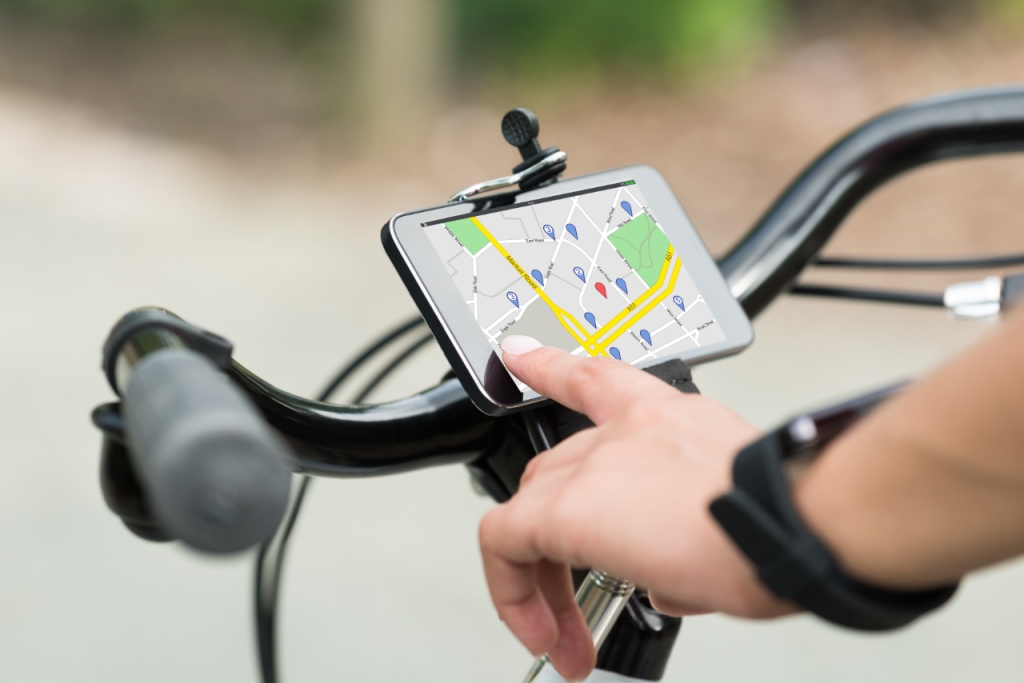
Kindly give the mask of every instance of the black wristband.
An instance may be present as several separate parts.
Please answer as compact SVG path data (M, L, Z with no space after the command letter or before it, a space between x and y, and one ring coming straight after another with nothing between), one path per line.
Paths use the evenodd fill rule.
M793 601L805 609L834 624L858 630L880 631L898 628L943 605L954 593L959 584L924 591L900 592L874 587L856 580L843 573L831 551L804 525L791 500L786 465L808 459L829 439L880 399L882 395L871 395L870 401L846 405L817 417L805 416L749 445L738 454L733 465L734 489L711 503L711 513L740 549L755 564L760 580L779 598ZM816 425L832 433L824 439Z

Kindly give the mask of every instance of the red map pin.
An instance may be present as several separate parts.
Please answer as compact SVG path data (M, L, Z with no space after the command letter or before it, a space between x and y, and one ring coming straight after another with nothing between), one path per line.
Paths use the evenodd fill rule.
M601 282L597 282L595 285L595 289L605 298L607 298L607 293L605 285Z

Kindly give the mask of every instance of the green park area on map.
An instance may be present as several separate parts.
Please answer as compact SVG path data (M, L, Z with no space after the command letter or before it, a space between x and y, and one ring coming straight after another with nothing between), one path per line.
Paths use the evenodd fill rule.
M445 223L445 225L462 245L474 256L489 243L487 238L470 219L462 219Z
M622 256L648 286L653 287L659 280L667 253L671 245L669 240L662 230L653 222L647 213L642 213L608 236L609 241L613 244Z
M629 182L485 212L481 215L425 224L426 236L446 267L457 291L491 348L498 353L507 335L525 335L577 355L603 355L637 366L666 355L686 353L724 340L724 334L684 266L682 255L650 213L640 188Z

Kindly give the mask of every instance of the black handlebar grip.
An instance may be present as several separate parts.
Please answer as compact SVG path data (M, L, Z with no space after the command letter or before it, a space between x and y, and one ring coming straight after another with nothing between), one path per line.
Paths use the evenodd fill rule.
M189 349L165 349L146 356L134 370L123 398L126 437L134 469L150 498L159 521L174 535L195 549L215 553L229 553L244 550L270 537L281 521L289 498L290 476L285 464L289 449L281 438L272 432L250 400L207 358Z

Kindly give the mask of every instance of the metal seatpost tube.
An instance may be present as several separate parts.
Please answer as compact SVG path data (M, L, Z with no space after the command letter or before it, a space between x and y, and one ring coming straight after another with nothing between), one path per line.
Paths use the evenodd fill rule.
M634 591L636 586L631 582L620 579L593 568L577 590L576 599L593 639L595 649L599 649ZM526 676L524 683L536 682L544 672L551 669L550 657L546 654L536 660Z

